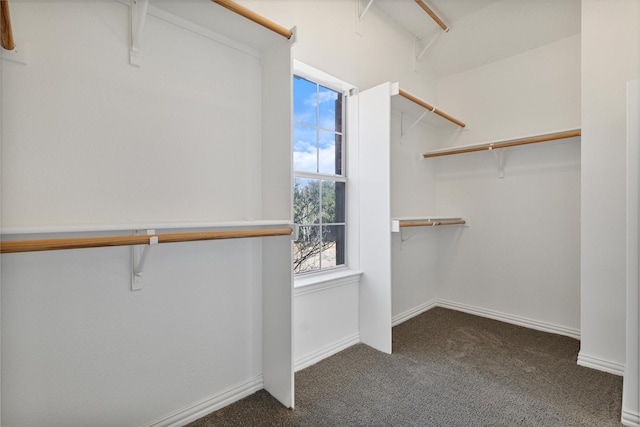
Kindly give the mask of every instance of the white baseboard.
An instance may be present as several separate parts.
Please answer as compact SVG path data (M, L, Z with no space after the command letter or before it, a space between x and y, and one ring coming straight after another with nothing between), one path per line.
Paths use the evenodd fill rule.
M354 334L326 347L320 349L304 356L298 359L294 362L294 371L298 371L314 364L343 350L356 344L360 343L360 338L359 334Z
M144 427L181 427L202 417L226 406L252 394L264 388L262 374L260 376L252 380L223 392L210 397L199 402L170 414L149 424Z
M418 306L392 317L392 326L396 326L433 308L437 305L434 299Z
M577 361L578 365L602 371L620 376L623 376L625 368L623 364L618 363L609 361L585 354L581 351L578 355L578 359Z
M436 299L434 304L437 306L464 312L520 326L526 327L532 329L570 337L576 339L580 340L580 332L579 330L523 317L468 305L446 300Z
M623 408L622 413L621 419L621 423L625 426L630 427L640 427L640 413L636 413L628 411Z

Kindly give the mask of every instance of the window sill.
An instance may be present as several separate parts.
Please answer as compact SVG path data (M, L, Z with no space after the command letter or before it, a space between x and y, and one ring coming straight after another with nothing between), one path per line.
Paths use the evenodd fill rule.
M294 296L298 296L310 293L321 291L338 286L342 286L354 283L359 283L362 272L348 269L343 269L338 271L321 274L317 274L298 278L294 278Z

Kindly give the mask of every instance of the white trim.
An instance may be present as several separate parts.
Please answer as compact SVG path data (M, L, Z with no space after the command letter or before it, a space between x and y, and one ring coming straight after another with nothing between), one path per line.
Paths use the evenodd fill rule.
M630 411L626 411L623 407L621 418L621 423L626 426L631 427L640 427L640 413L635 413Z
M300 358L294 362L294 371L298 371L319 362L324 359L329 357L356 344L360 343L360 339L359 334L354 334L326 347L308 354Z
M294 178L306 179L310 179L330 181L341 182L346 183L347 179L346 175L342 174L341 175L335 174L329 174L294 170L294 174L295 174ZM329 131L336 133L335 131ZM317 128L321 130L321 128Z
M183 229L206 228L223 228L240 227L285 226L291 225L291 220L255 220L247 219L247 220L212 222L184 222L150 223L110 224L45 226L23 227L4 227L0 228L0 234L5 235L38 234L61 233L92 232L129 231L151 229Z
M174 412L162 418L145 425L145 427L180 427L185 425L254 393L264 388L262 374L254 379L203 400L199 402Z
M341 271L329 273L294 279L294 296L296 297L315 292L321 291L335 287L355 283L359 283L362 272L351 270L339 270Z
M619 363L606 360L600 358L585 354L581 351L578 355L577 364L581 366L590 368L602 371L623 377L625 366Z
M397 315L392 317L392 326L396 326L433 308L437 306L436 300L432 300L418 306Z
M580 340L580 330L553 324L497 311L468 305L441 299L435 299L436 305L445 308L447 308L501 321L512 324L525 327L532 329L566 336Z
M293 62L293 73L305 79L312 81L330 89L342 92L343 94L347 94L352 89L356 89L356 87L344 81L325 72L321 71L298 60L294 59Z

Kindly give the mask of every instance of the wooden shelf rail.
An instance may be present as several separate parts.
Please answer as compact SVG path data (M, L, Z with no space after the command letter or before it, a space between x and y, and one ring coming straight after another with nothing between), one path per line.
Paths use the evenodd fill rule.
M463 128L466 126L463 122L437 109L433 106L420 99L409 93L399 88L399 95L430 111L451 122Z
M395 233L402 232L402 228L413 227L423 227L446 226L455 226L453 225L469 226L469 222L467 218L459 217L442 217L444 216L437 217L423 216L425 217L405 218L394 218L391 222L391 232Z
M170 243L228 239L262 237L281 236L291 235L294 230L290 227L285 228L259 229L228 231L196 232L184 233L141 235L79 238L37 240L7 241L0 242L0 253L12 253L42 251L74 249L140 245L148 245L151 239L157 238L157 243Z
M549 134L522 139L510 140L502 142L491 143L474 146L435 151L423 154L423 158L428 158L452 155L481 151L498 149L516 146L538 143L552 141L569 138L577 137L581 136L581 130L578 130Z
M9 50L15 50L15 44L12 31L11 21L9 9L8 0L0 0L0 37L2 48Z
M444 32L448 32L449 30L448 26L440 19L434 11L430 8L421 0L415 0L416 4L422 8L436 23Z
M463 219L456 219L456 220L426 221L417 220L413 221L402 221L399 223L399 227L409 227L432 226L436 226L459 225L465 225L466 221Z
M215 3L226 8L231 11L236 13L266 28L288 39L291 39L293 35L292 31L260 15L230 0L211 0Z

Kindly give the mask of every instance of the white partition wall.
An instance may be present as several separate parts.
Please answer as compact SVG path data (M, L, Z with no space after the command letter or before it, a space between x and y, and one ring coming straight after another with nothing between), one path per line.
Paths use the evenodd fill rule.
M23 2L12 3L13 28L30 46L28 65L5 61L2 65L2 241L123 235L154 228L159 233L291 225L291 41L211 2L150 2L142 34L139 67L129 64L131 7L121 2ZM2 255L2 426L181 425L263 388L288 407L293 407L291 237L277 237L164 244L150 248L139 290L133 291L131 247L80 249Z
M360 162L359 160L360 185L360 269L363 273L360 284L360 338L362 342L386 353L391 353L391 265L390 261L391 241L390 231L391 223L390 194L390 132L391 96L398 86L390 83L385 83L359 93Z
M392 233L392 221L400 217L427 218L434 214L435 198L435 181L432 169L420 158L429 136L434 136L421 126L436 128L440 131L451 132L451 124L410 98L423 102L401 90L398 83L385 83L359 93L360 159L360 268L363 272L360 290L360 329L361 341L385 352L391 353L391 327L432 307L436 289L437 269L436 247L439 230L418 227L406 232Z
M622 423L628 426L640 426L640 399L639 384L640 380L639 333L639 279L640 253L639 248L640 220L639 211L640 177L639 173L640 163L640 80L630 81L627 87L627 282L626 315L626 361L623 386Z

